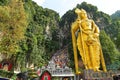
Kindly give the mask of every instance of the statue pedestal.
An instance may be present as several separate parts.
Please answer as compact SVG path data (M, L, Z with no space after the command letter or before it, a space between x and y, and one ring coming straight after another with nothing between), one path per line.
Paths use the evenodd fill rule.
M113 73L111 72L102 72L104 71L99 72L95 72L92 70L84 70L83 75L83 80L113 80L113 75L112 77Z

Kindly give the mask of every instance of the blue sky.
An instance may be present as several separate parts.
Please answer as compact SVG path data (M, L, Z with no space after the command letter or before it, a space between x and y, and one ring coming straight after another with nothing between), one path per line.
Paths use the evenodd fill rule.
M101 11L102 11L110 15L115 12L115 11L120 10L120 0L32 0L34 1L39 5L43 7L43 8L47 8L52 9L58 12L60 15L61 17L65 12L66 14L66 11L70 10L71 8L71 10L75 7L76 7L77 4L80 4L84 1L95 6L97 6L98 10Z

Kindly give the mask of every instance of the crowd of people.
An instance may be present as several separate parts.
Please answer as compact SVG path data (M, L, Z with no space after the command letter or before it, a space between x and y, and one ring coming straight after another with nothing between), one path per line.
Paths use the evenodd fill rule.
M68 55L68 51L66 46L65 48L58 51L53 55L52 60L52 62L53 60L56 65L56 67L59 66L61 68L65 68L63 67L67 66L68 60L69 62Z

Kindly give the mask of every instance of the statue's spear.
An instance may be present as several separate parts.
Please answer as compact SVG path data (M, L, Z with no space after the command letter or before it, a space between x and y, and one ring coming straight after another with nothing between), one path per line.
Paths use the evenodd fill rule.
M85 67L87 70L86 60L85 51L84 47L85 49L84 44L84 43L82 35L82 29L80 24L79 22L80 34L81 42L83 53L83 58ZM78 20L81 20L80 14L81 12L81 10L77 8L75 11L75 14L76 12L78 16Z
M74 56L75 66L76 74L77 74L81 73L79 71L78 65L78 61L77 48L77 43L76 45L77 42L75 34L76 29L75 29L77 25L76 26L76 22L72 23L71 34L72 32L72 40L73 48Z

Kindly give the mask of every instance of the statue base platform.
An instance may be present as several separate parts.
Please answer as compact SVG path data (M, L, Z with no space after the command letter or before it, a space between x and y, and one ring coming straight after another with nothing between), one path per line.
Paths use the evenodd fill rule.
M115 73L111 72L107 72L99 71L101 72L96 72L92 70L84 70L83 73L83 80L113 80L113 74Z

